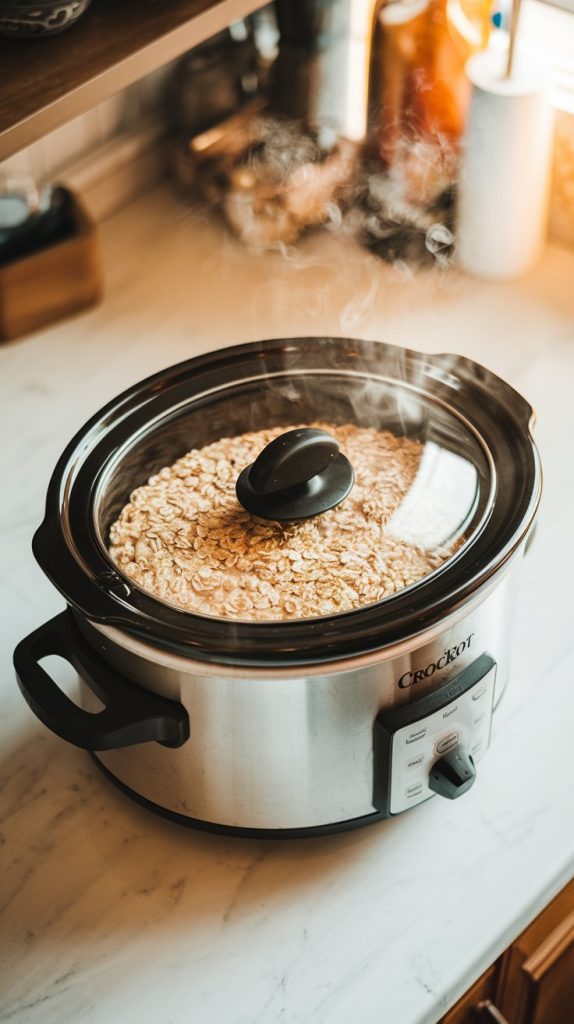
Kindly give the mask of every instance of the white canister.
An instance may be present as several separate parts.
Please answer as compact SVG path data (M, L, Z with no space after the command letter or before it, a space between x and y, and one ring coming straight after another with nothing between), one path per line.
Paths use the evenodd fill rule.
M467 74L473 87L461 161L457 222L457 250L459 263L463 269L477 276L489 279L512 279L525 273L534 265L544 243L547 228L552 148L552 110L549 102L546 72L529 56L519 53L515 56L512 77L506 77L507 54L496 49L475 54L467 63Z

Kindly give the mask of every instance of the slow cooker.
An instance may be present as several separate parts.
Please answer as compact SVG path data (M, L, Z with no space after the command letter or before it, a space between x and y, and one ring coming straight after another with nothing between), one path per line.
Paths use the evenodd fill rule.
M508 680L511 622L521 560L540 500L541 470L532 434L533 409L511 386L477 363L456 355L426 355L378 342L329 337L282 339L246 344L193 358L142 381L108 404L79 431L61 456L48 486L45 518L32 544L39 564L66 600L67 608L20 643L13 657L22 693L38 718L61 738L90 751L103 772L134 800L181 823L215 831L277 837L322 834L365 825L414 807L437 794L453 799L468 791L489 744L492 715ZM412 487L399 510L402 529L431 533L435 542L452 544L452 555L416 582L368 604L334 614L268 621L249 621L182 609L146 591L116 566L109 553L109 530L134 489L185 453L229 436L271 427L286 431L317 420L381 429L419 441L423 455ZM298 476L292 489L282 480L279 502L288 520L301 497L305 515L324 515L308 495L322 493L315 459L301 480L302 447L297 456ZM81 704L70 701L40 662L55 653L74 665L80 678ZM352 482L352 467L346 467L335 501L344 501ZM276 494L264 515L277 517Z

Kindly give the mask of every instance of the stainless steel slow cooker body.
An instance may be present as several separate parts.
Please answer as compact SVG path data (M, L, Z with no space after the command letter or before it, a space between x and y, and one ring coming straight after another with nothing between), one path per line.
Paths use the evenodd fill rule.
M540 498L540 465L531 433L532 409L510 386L472 361L454 356L428 356L375 342L328 338L276 340L240 346L187 361L130 389L93 418L68 446L57 466L48 490L46 517L33 542L37 560L68 601L68 610L22 642L14 655L20 685L34 712L59 735L92 751L107 774L136 799L180 821L206 828L285 836L338 830L374 821L420 802L436 791L453 797L466 790L489 741L491 715L508 677L510 623L521 556ZM245 431L318 419L384 427L419 438L455 476L451 515L442 516L444 529L467 539L446 563L416 584L376 604L326 618L260 623L217 619L184 612L139 590L114 566L105 550L109 526L135 487L190 448ZM49 653L62 654L77 667L82 683L83 709L68 701L39 662Z

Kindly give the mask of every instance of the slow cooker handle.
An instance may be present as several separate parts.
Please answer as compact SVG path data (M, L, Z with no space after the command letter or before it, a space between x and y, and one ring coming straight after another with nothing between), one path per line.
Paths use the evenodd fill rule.
M56 734L76 746L90 750L110 750L155 740L168 747L180 747L189 738L189 718L181 703L154 694L131 682L106 663L89 645L74 622L71 612L66 610L36 630L19 643L14 653L14 665L22 694L37 717ZM67 697L39 662L48 655L59 655L75 667L83 680L105 705L103 710L93 713L79 707Z

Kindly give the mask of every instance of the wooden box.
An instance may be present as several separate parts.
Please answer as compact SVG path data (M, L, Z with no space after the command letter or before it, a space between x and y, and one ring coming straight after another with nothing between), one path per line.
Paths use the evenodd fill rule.
M77 197L73 197L74 234L61 241L34 253L0 266L0 340L8 340L21 336L95 304L102 297L102 273L97 229Z

